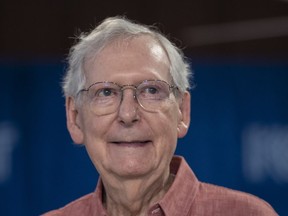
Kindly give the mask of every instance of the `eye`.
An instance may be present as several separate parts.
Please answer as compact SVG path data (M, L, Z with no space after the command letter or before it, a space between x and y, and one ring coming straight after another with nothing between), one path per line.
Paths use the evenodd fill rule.
M139 89L138 96L141 99L150 99L154 100L156 99L158 100L162 98L162 92L161 88L158 87L160 86L152 85L154 84L150 85L144 86L143 87Z
M99 97L104 97L111 96L113 94L113 90L108 88L104 88L106 89L102 89L98 90L97 95Z
M145 88L144 91L145 93L150 94L157 94L158 93L158 89L154 86L149 86Z
M98 97L109 97L117 95L117 91L115 89L109 88L102 88L104 89L100 89L96 92L95 96Z
M138 96L140 100L162 100L167 98L168 96L169 98L169 87L165 82L159 81L145 81L140 85L138 86L137 91L137 96Z

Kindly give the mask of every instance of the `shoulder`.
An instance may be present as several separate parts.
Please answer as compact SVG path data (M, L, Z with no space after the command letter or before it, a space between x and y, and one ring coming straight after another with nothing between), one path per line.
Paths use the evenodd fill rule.
M81 215L81 212L84 212L89 211L89 203L93 196L93 192L73 201L69 203L63 207L58 209L52 210L41 215L44 216L56 216L77 215Z
M269 204L263 200L253 195L246 193L234 190L219 186L209 184L205 183L200 183L196 199L196 205L204 207L206 211L216 212L220 213L216 215L231 215L262 216L273 216L277 214Z

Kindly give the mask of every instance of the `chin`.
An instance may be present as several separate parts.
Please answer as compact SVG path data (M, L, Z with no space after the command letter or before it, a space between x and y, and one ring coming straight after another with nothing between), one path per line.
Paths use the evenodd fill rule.
M124 163L119 166L113 168L114 172L115 173L119 176L121 176L127 178L133 178L142 177L152 172L153 168L150 164L137 163L133 163L127 164Z

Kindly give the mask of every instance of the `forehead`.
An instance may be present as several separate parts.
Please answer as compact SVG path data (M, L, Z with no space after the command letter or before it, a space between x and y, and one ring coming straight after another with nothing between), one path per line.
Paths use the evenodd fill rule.
M111 79L116 79L117 77L134 76L145 79L163 79L167 80L170 76L170 63L166 53L162 46L154 39L151 36L144 35L140 36L127 38L119 38L111 42L103 48L100 52L95 55L90 56L86 61L84 66L85 70L85 74L88 80L97 81L111 81Z

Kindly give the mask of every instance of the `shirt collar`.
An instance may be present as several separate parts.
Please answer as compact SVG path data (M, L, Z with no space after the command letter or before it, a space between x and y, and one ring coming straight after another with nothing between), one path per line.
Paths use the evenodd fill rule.
M101 180L101 178L99 178L97 185L96 190L93 194L93 199L92 199L95 204L93 205L92 205L94 209L92 210L93 214L93 216L106 216L107 214L107 212L103 205L103 195L104 189L103 184Z
M170 166L170 173L174 174L175 178L169 190L159 202L159 204L164 212L166 216L173 216L178 215L181 211L181 215L187 215L196 196L199 186L199 182L191 169L183 157L175 156L172 160Z
M191 169L183 157L178 156L174 156L170 164L170 173L176 176L175 177L174 181L168 191L160 201L155 205L150 208L151 211L156 209L160 207L163 212L164 212L165 216L173 216L181 214L182 215L187 215L196 196L199 186L199 182ZM107 215L106 209L103 206L103 185L100 177L99 179L96 190L93 195L93 199L96 204L94 207L96 211L92 211L95 215L93 216L99 215L103 216Z

